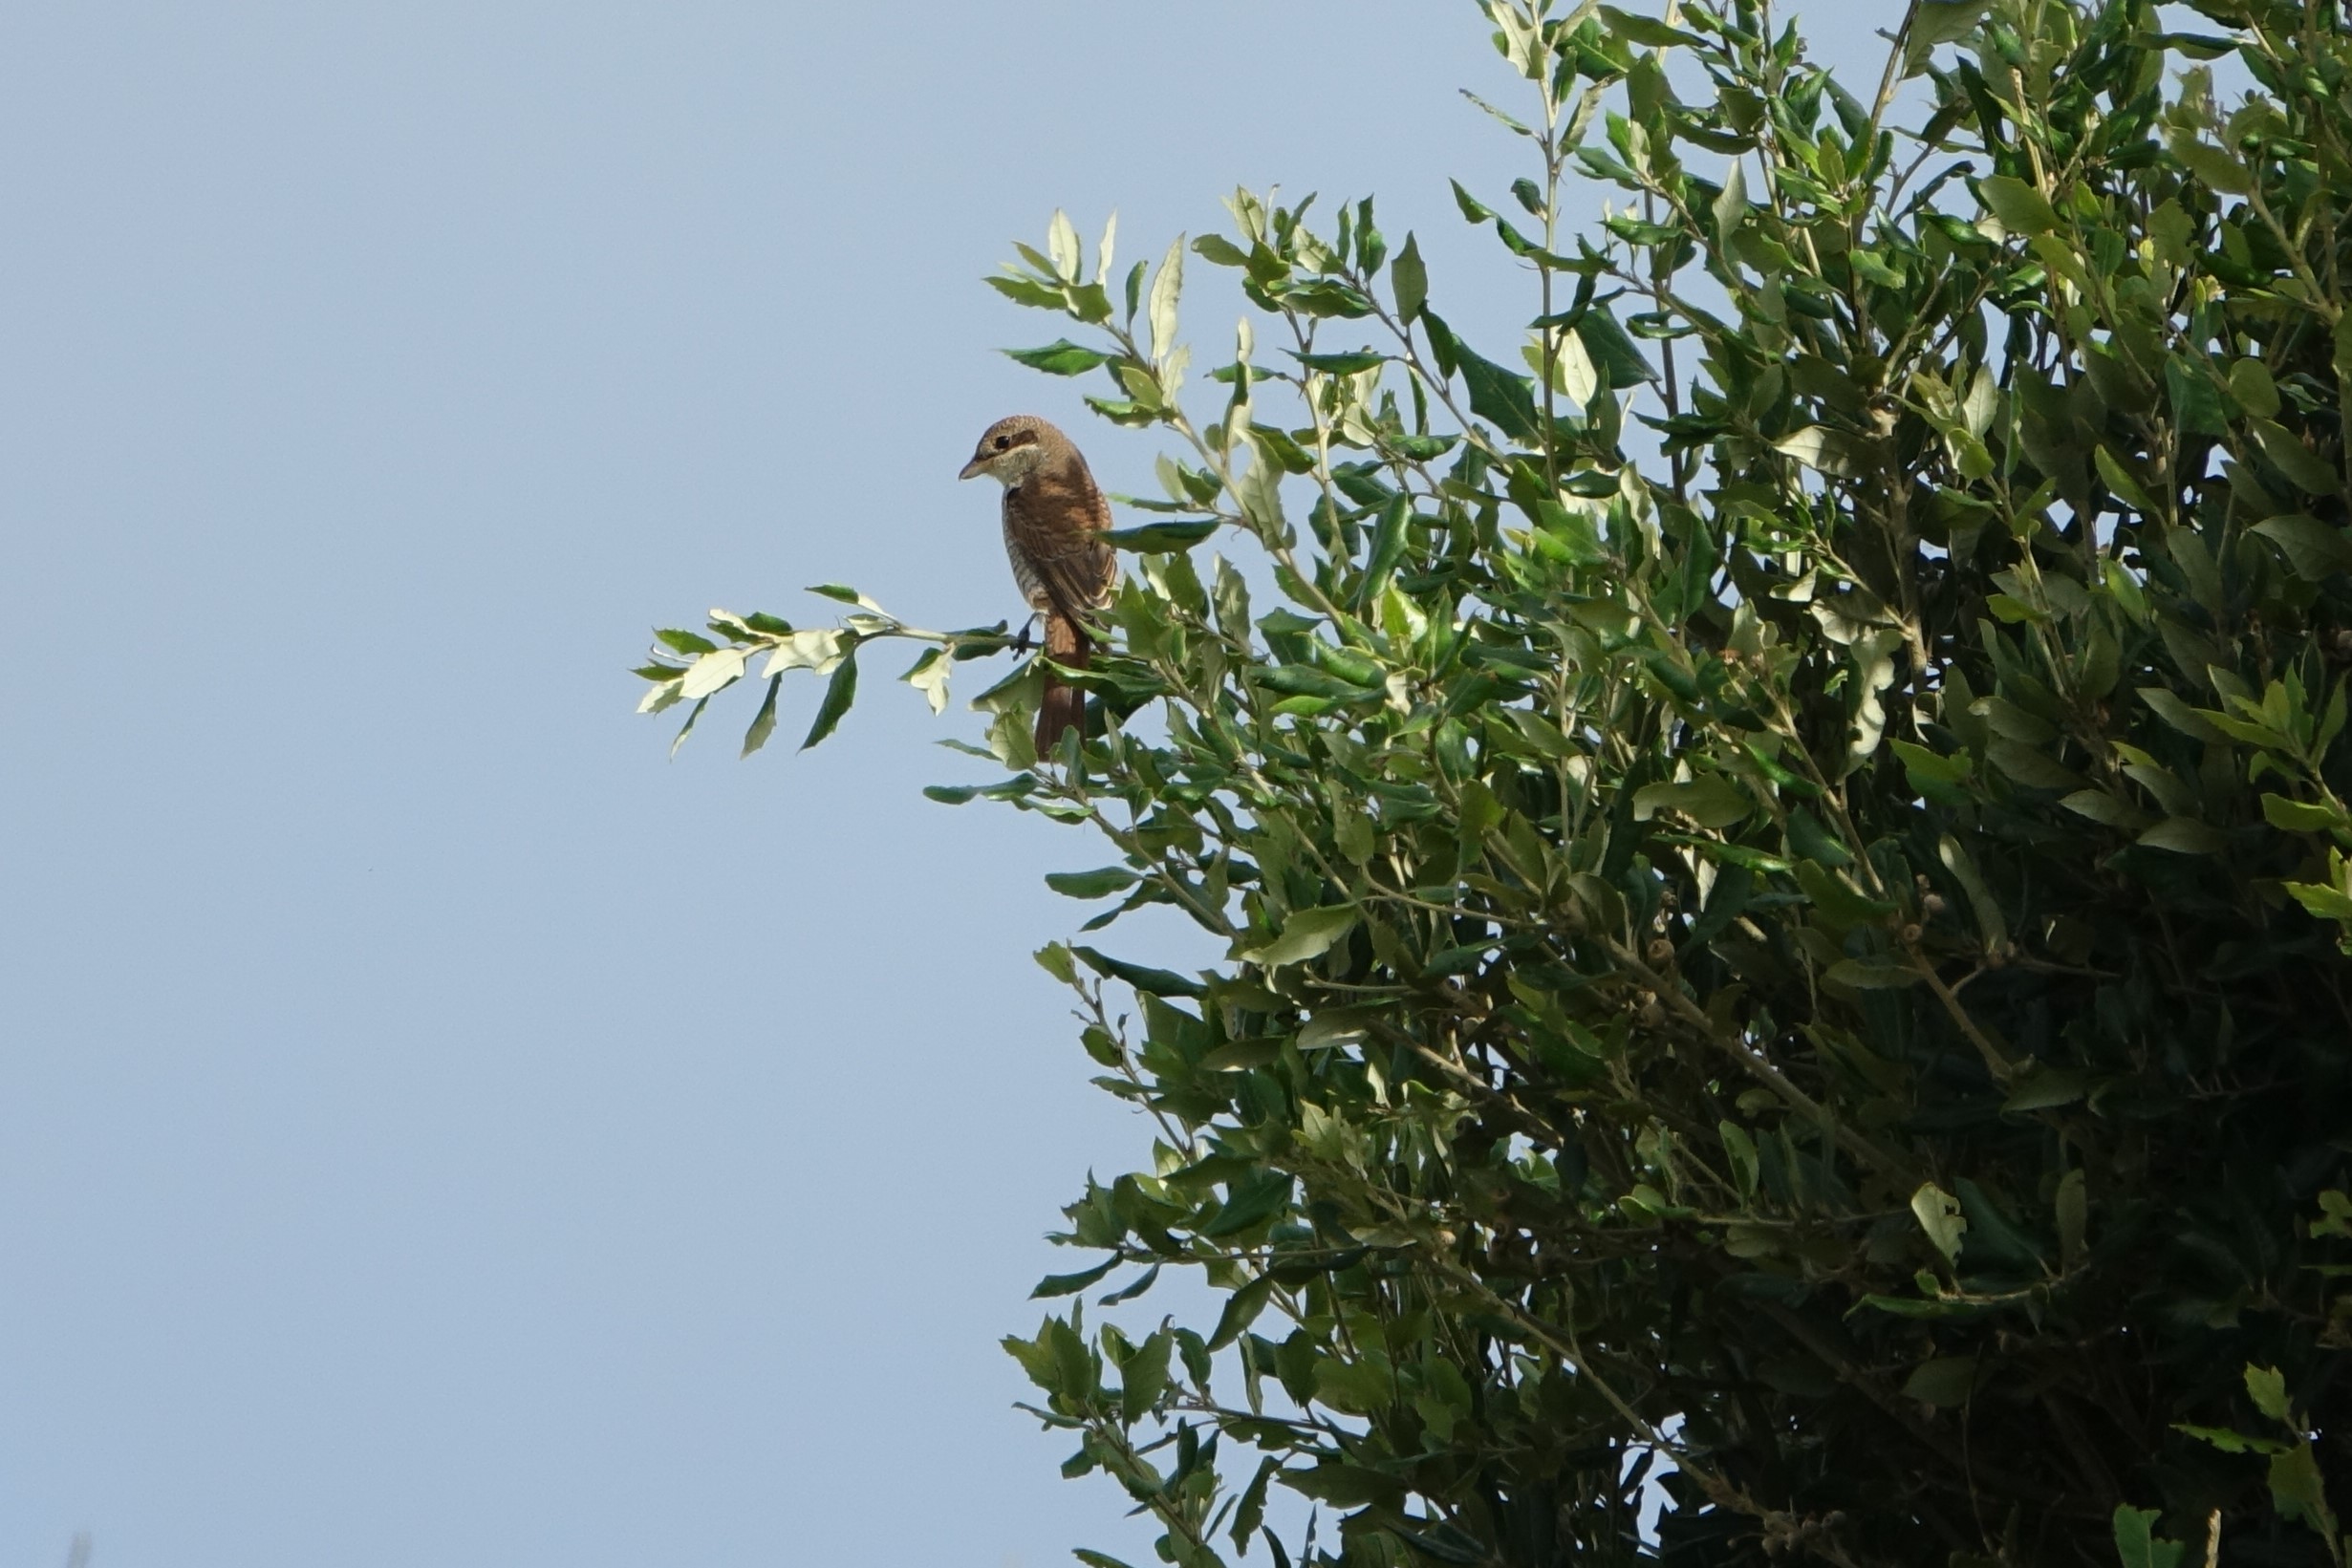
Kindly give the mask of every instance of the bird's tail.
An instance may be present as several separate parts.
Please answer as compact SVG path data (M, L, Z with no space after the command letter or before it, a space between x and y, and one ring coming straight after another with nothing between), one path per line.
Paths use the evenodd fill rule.
M1046 675L1035 734L1035 748L1042 759L1051 753L1067 730L1076 728L1083 734L1085 697L1084 690L1065 683L1049 672ZM1045 617L1045 654L1053 662L1075 671L1089 667L1090 640L1075 620L1050 612Z

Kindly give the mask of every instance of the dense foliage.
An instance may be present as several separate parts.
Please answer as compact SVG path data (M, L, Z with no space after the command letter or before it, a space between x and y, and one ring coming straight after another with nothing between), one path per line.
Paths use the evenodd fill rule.
M980 698L1002 782L961 789L1086 826L1117 863L1049 880L1074 896L1175 907L1230 946L1215 972L1180 975L1074 944L1040 956L1081 998L1100 1083L1156 1119L1152 1166L1087 1189L1064 1238L1103 1257L1040 1293L1140 1298L1164 1265L1198 1265L1224 1300L1216 1322L1089 1330L1077 1306L1010 1346L1043 1391L1038 1412L1164 1524L1163 1557L1193 1568L1262 1551L1278 1563L1923 1562L2341 1562L2326 1485L2352 1477L2352 1206L2341 1193L2352 1128L2351 536L2345 530L2352 36L2322 0L2193 0L2203 32L2173 32L2146 0L1913 4L1867 97L1822 72L1757 0L1684 1L1663 16L1483 0L1521 101L1490 109L1527 155L1506 193L1457 196L1523 268L1526 337L1482 351L1456 333L1413 239L1392 247L1367 202L1329 214L1238 195L1232 232L1193 243L1256 307L1196 423L1176 324L1183 258L1090 277L1067 220L994 284L1081 333L1017 356L1052 375L1108 374L1100 414L1174 439L1096 661L1094 734L1030 755L1034 666ZM864 602L834 628L718 614L711 634L666 633L648 706L704 699L771 650L764 741L785 670L831 673L811 741L839 721L869 643L911 637L935 706L953 662L1004 649L1003 631L924 634ZM1263 1528L1269 1485L1318 1502L1319 1546ZM1585 179L1611 193L1597 228L1572 223Z

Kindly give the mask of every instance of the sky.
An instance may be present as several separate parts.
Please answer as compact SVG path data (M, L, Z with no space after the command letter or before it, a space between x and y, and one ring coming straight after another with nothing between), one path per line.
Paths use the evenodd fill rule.
M1059 1479L1068 1443L1011 1408L1025 1385L996 1341L1038 1322L1029 1286L1080 1261L1042 1240L1086 1178L1148 1160L1148 1127L1091 1087L1064 996L1027 956L1085 917L1039 877L1109 858L1079 833L985 805L934 805L919 787L976 775L932 741L980 731L960 701L938 720L878 663L838 737L797 756L814 688L790 691L776 745L737 763L745 692L668 762L669 720L633 717L646 633L721 606L821 619L803 585L847 580L918 624L982 624L1017 612L990 494L953 480L982 426L1026 409L1076 431L1108 489L1152 493L1153 438L1090 421L1077 395L996 353L1060 335L978 282L1065 206L1090 240L1115 207L1126 258L1217 226L1234 184L1378 197L1387 231L1419 231L1438 304L1466 328L1521 318L1509 262L1457 218L1446 177L1494 196L1521 172L1511 140L1456 93L1513 90L1469 0L1188 0L1183 4L663 4L161 5L125 0L0 14L0 1566L60 1564L86 1532L92 1568L527 1568L675 1563L1043 1568L1081 1544L1149 1561L1149 1532L1107 1481ZM1814 0L1807 20L1866 97L1892 1ZM1235 298L1198 262L1190 326L1206 352L1230 341ZM1209 956L1165 924L1123 938L1150 962Z

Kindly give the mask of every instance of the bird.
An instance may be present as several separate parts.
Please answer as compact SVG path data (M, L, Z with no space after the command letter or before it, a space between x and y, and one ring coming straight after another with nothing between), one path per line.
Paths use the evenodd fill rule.
M1016 582L1026 602L1044 620L1044 652L1052 662L1073 671L1087 668L1091 645L1085 617L1108 605L1117 579L1116 555L1103 538L1111 522L1110 508L1079 450L1062 431L1037 416L1016 415L997 420L984 431L959 480L987 475L1003 483L1002 518L1004 542ZM1085 693L1047 672L1035 731L1036 750L1047 755L1068 729L1083 727Z

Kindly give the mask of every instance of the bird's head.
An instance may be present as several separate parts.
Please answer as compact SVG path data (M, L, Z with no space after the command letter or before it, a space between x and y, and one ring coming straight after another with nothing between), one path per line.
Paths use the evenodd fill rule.
M971 459L958 476L964 481L985 474L1011 487L1044 462L1050 447L1067 444L1066 440L1052 425L1035 416L1016 415L995 421L982 436Z

